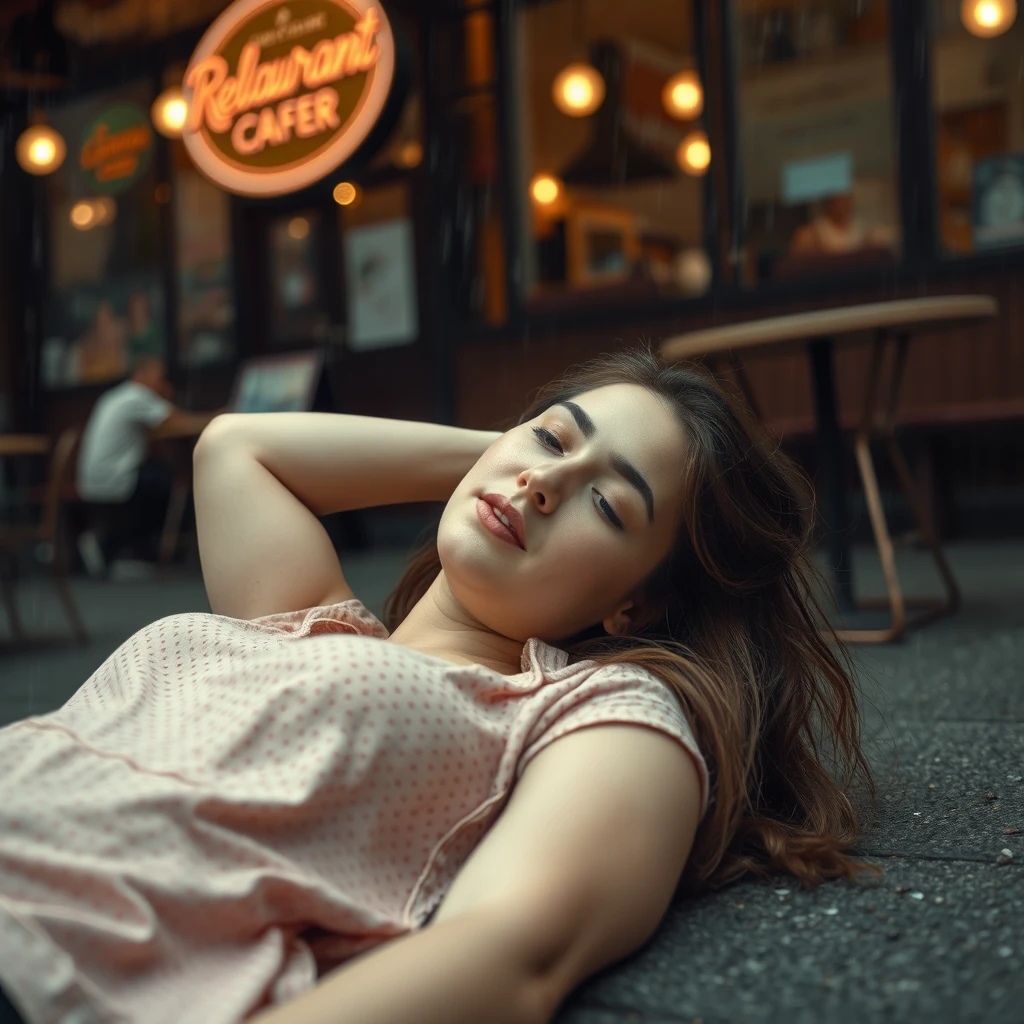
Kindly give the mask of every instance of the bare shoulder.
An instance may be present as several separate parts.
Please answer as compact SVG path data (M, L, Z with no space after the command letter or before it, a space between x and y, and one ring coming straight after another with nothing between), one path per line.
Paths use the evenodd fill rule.
M440 921L463 913L483 911L506 916L521 932L524 943L551 968L552 999L555 1005L583 978L638 949L652 935L668 907L691 850L701 812L700 776L691 755L674 739L654 729L636 725L604 724L583 728L553 742L527 765L504 811L458 874L436 918Z

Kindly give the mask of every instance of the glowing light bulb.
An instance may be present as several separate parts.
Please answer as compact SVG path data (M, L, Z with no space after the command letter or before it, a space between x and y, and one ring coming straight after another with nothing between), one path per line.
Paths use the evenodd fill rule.
M666 84L662 93L662 102L669 115L678 119L693 119L699 116L703 110L704 96L699 77L694 70L684 70L671 77Z
M562 190L559 180L548 174L538 174L533 178L530 188L532 197L538 204L549 205L557 199Z
M70 211L70 220L73 226L80 230L88 230L93 224L96 219L96 212L92 203L86 200L82 200L74 204Z
M1016 0L963 0L960 11L962 21L966 29L974 35L983 38L990 38L1006 32L1015 21L1017 13Z
M293 239L300 240L306 237L309 233L310 228L309 221L304 217L298 216L291 219L288 224L287 231L289 236Z
M552 95L556 107L565 114L577 117L588 116L600 107L605 95L605 83L603 77L592 65L580 62L568 65L560 71L553 82Z
M677 150L677 161L682 169L693 176L703 175L710 164L711 154L710 146L706 134L700 130L696 130L687 135L680 144Z
M163 91L154 102L151 109L151 115L155 128L163 135L171 138L180 137L188 116L188 105L180 88L172 87Z
M29 155L31 160L37 165L42 166L50 163L55 155L56 148L51 140L47 138L41 138L34 140L29 148Z
M56 130L45 124L36 124L25 130L19 137L16 144L16 157L19 164L25 171L35 175L43 175L51 173L60 166L66 156L66 145L64 139Z
M351 182L344 181L337 184L334 188L332 194L336 203L342 206L347 206L353 204L356 200L358 196L358 188Z

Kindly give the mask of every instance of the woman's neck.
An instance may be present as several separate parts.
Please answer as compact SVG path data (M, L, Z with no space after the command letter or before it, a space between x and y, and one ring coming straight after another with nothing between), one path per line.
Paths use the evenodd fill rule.
M520 674L523 642L500 635L484 626L456 601L447 584L442 571L390 637L390 641L411 649L458 664L478 664L504 675Z

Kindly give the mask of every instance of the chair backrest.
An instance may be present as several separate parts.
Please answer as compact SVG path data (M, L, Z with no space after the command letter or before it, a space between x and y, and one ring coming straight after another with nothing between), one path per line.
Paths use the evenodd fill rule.
M68 484L72 478L77 447L81 432L80 428L72 426L64 429L57 438L51 451L47 481L45 487L40 526L42 537L52 543L56 541L62 503Z

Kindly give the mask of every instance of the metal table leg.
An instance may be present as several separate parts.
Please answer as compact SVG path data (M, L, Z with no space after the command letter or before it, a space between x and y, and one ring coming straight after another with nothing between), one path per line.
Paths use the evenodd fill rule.
M833 339L825 337L808 342L808 351L811 365L819 455L819 491L820 513L826 529L829 565L838 607L842 611L851 611L854 605L852 569L850 565L847 538L852 523L845 485L845 455L838 419L833 360Z

